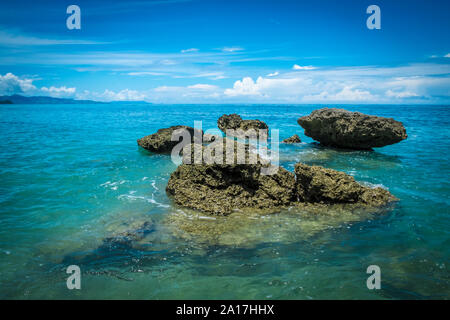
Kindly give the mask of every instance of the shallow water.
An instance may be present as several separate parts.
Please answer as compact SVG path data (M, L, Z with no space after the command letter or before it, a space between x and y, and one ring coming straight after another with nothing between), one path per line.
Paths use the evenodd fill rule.
M448 271L450 260L450 166L449 162L450 106L345 106L350 110L390 117L403 122L409 138L398 144L372 151L342 151L320 147L305 135L295 120L319 107L315 106L171 105L146 105L129 103L97 105L1 105L0 113L0 298L63 298L101 298L176 299L180 298L277 299L405 299L450 298L450 275ZM165 193L165 187L171 172L177 168L166 155L152 155L137 147L136 139L167 126L181 124L193 126L195 120L203 120L203 130L216 128L216 120L222 113L240 113L243 118L257 118L266 122L271 129L280 129L280 140L298 133L304 143L297 145L280 145L280 164L289 170L299 161L344 171L352 175L359 181L388 188L400 201L382 212L372 213L342 213L335 209L323 214L314 214L301 210L284 210L277 215L219 218L213 219L192 211L175 207ZM132 243L110 243L106 239L137 228L146 220L152 224L144 238ZM65 269L72 264L78 264L82 271L82 290L67 290ZM366 288L366 268L370 265L380 265L382 276L382 289L371 291Z

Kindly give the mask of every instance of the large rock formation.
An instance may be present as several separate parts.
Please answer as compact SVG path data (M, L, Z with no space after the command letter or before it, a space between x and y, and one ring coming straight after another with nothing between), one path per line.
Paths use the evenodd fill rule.
M299 118L297 123L305 129L305 135L309 136L325 145L344 148L355 149L370 149L376 147L381 147L399 142L407 138L406 131L402 123L393 119L367 115L357 112L351 112L343 109L327 108L313 111L310 115Z
M296 134L294 134L294 135L288 138L283 140L282 142L288 144L301 143L301 141L300 137Z
M236 165L193 165L181 164L171 176L166 189L169 194L173 196L174 201L179 205L215 214L224 215L230 214L233 210L250 208L255 209L264 209L268 211L288 206L295 200L295 178L293 174L281 167L275 175L261 175L261 165L250 165L246 164Z
M180 129L186 129L191 136L191 142L194 142L194 133L195 129L191 127L187 126L178 125L167 128L159 129L156 133L149 135L137 140L138 145L147 150L156 153L170 153L175 145L179 144L179 141L171 141L171 138L174 131ZM199 135L202 136L203 132Z
M226 132L227 129L232 129L234 130L241 129L244 131L251 129L259 130L260 129L268 129L267 124L259 120L244 120L237 114L233 114L227 115L223 114L217 121L218 127L221 131Z
M370 206L379 206L396 199L386 190L379 187L375 188L366 187L355 181L353 177L338 171L317 166L311 166L300 163L295 164L295 172L297 179L296 183L298 199L300 202L317 203L325 203L330 204L343 203L358 204Z
M352 204L367 207L374 207L381 206L396 199L389 192L381 188L373 188L366 187L356 182L353 177L341 172L316 166L311 166L299 163L295 167L296 179L294 174L280 167L276 167L275 173L270 175L264 175L262 169L275 168L257 158L257 162L250 164L210 164L201 163L182 164L172 174L166 188L167 193L172 196L176 204L193 209L220 215L227 215L236 210L244 210L249 209L253 211L274 212L286 207L303 203L315 205L332 204ZM250 159L247 155L250 150L246 149L246 160ZM196 149L204 152L205 147ZM228 143L235 140L224 139Z

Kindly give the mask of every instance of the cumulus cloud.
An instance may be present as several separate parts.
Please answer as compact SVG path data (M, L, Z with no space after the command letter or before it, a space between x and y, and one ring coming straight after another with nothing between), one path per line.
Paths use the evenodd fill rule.
M294 65L292 68L294 70L312 70L316 69L315 67L311 66L302 66L295 64Z
M2 95L23 94L32 93L38 89L33 85L33 79L21 79L17 76L11 73L8 73L3 76L0 73L0 94Z
M227 89L224 92L225 95L230 97L245 96L255 96L266 98L272 98L284 100L289 100L298 95L298 94L302 89L302 85L305 81L303 79L295 78L275 78L277 79L270 78L258 77L255 82L251 77L245 77L241 80L238 80L234 83L233 88Z
M298 103L326 102L330 103L355 102L374 103L411 102L415 103L442 102L450 100L450 65L438 64L417 64L395 67L373 67L369 66L357 67L344 67L322 68L315 70L293 71L281 73L275 77L266 76L257 78L245 77L235 82L232 87L224 90L224 96L237 101L249 101L275 103L279 102Z
M67 88L66 86L58 87L51 86L50 88L44 87L43 86L40 90L44 93L50 96L55 97L71 97L75 94L76 90L76 88L74 87Z
M448 54L444 55L445 58L450 58L450 53L446 53Z

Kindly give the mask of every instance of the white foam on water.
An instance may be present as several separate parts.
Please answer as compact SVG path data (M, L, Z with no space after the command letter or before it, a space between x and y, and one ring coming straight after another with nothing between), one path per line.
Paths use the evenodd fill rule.
M158 207L162 207L167 208L170 206L159 202L154 199L154 197L153 193L151 198L145 196L141 196L133 195L137 192L136 191L132 191L127 194L123 194L118 196L119 201L120 200L135 201L141 200L144 201L157 205Z
M360 183L365 186L373 189L376 188L382 188L386 190L388 190L390 189L382 184L376 184L365 181L361 181Z

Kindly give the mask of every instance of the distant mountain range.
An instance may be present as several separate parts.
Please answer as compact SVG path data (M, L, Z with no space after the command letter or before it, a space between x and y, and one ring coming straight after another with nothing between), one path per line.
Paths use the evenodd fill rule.
M0 104L99 104L104 102L100 102L91 100L80 100L61 98L56 98L45 96L32 96L28 97L15 94L17 95L4 96L0 96Z

